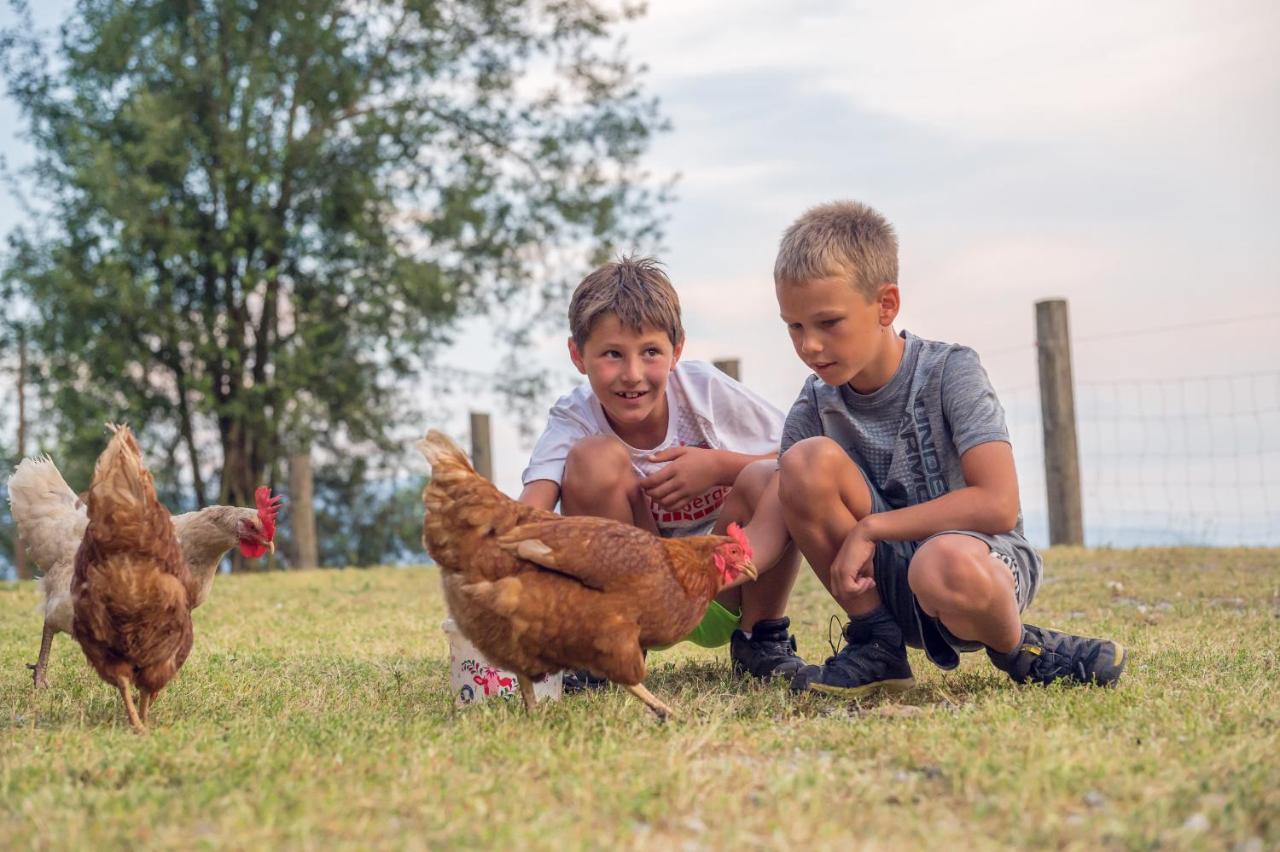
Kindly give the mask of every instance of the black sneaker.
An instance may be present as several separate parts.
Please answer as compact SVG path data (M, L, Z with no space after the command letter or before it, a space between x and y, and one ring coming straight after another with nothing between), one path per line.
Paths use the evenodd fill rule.
M795 674L790 685L791 690L798 692L809 690L845 697L861 697L881 690L894 693L904 692L916 684L899 631L896 643L885 634L893 632L876 628L884 626L859 619L851 622L842 631L846 644L821 666L808 665ZM886 618L896 631L897 627L887 613L875 615L875 622Z
M1016 682L1045 684L1064 679L1107 686L1115 683L1120 677L1127 661L1125 649L1114 641L1077 636L1024 624L1021 642L1015 650L1007 654L996 653L988 649L988 655L994 665L1007 673Z
M565 671L562 681L564 693L574 693L603 688L611 682L605 678L601 678L591 674L589 670L584 669L576 671Z
M748 675L761 679L783 676L790 678L806 665L797 654L797 645L794 636L789 634L789 618L783 617L778 619L761 620L754 625L750 639L742 630L734 630L730 643L730 656L734 673L740 676Z

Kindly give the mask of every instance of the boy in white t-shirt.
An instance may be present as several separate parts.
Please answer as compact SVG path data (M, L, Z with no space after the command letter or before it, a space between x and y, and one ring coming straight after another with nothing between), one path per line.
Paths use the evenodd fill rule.
M523 475L521 502L551 510L559 501L563 514L606 517L635 525L665 537L724 532L731 521L746 525L766 489L776 489L776 459L782 433L782 412L706 362L680 362L684 339L678 295L655 260L624 258L596 269L575 289L569 309L571 361L590 382L558 400ZM712 602L700 626L686 639L708 648L729 644L734 671L756 677L790 676L803 667L784 611L798 571L799 555L792 546L770 565L758 564L760 579L724 592ZM579 672L569 684L596 683Z

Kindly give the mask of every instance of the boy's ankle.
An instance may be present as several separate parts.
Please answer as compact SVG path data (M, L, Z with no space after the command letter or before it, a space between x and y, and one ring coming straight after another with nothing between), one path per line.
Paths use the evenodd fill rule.
M904 646L905 642L901 629L894 617L882 604L874 609L860 615L849 615L849 621L844 631L846 640L851 644L864 644L874 641L879 641L890 647Z

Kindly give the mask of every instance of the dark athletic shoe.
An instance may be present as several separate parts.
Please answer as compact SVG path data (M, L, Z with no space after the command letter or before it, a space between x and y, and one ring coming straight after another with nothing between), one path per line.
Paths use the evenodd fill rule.
M730 653L733 670L739 676L749 675L759 679L767 679L777 676L793 677L806 664L797 654L797 645L794 636L789 634L789 618L783 617L778 619L761 620L755 624L750 639L742 630L735 630L731 636Z
M607 679L594 676L587 669L576 671L566 671L563 676L563 691L570 694L589 690L601 689L610 683Z
M911 688L915 682L908 660L905 645L869 635L868 629L851 624L842 631L846 644L821 666L809 665L798 671L791 681L790 690L798 692L808 690L850 698L861 697L880 691L899 693Z
M1022 639L1018 647L1008 654L999 654L988 649L988 655L994 665L1007 673L1016 682L1046 684L1063 679L1106 686L1114 684L1120 677L1127 661L1126 650L1120 645L1110 640L1082 637L1024 624Z

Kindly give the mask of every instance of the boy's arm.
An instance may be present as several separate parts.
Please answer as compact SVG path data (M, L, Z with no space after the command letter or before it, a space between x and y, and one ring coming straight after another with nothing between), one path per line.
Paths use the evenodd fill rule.
M666 509L678 508L715 485L733 485L742 470L754 461L777 458L777 453L754 455L734 452L726 450L681 446L651 454L648 458L656 462L668 462L662 469L640 481L641 486L651 500Z
M991 441L973 447L962 455L961 462L966 486L920 504L867 516L854 527L830 567L833 587L852 594L861 593L872 585L874 545L878 541L917 541L946 530L970 530L994 535L1010 531L1016 526L1019 510L1019 493L1011 445L1002 441Z
M791 540L785 522L778 492L779 475L775 472L762 492L750 521L743 529L752 550L752 560L760 573L769 570L780 560ZM725 587L729 588L740 585L750 580L744 573Z
M525 485L519 497L518 502L548 511L553 511L560 497L560 485L553 480L539 479L532 481Z
M920 504L868 516L858 526L866 525L871 540L916 541L945 530L969 530L989 534L1010 532L1016 524L1019 510L1019 491L1011 445L1002 441L993 441L973 447L960 458L966 486Z

